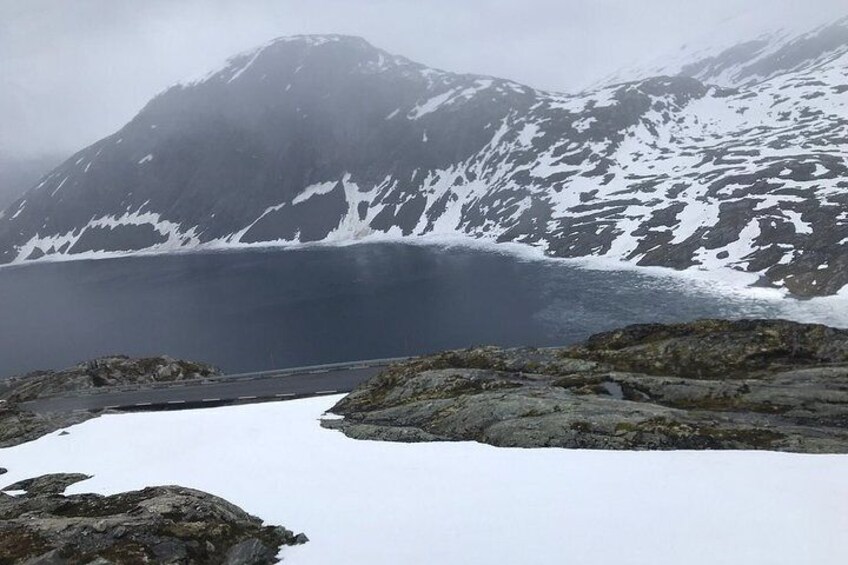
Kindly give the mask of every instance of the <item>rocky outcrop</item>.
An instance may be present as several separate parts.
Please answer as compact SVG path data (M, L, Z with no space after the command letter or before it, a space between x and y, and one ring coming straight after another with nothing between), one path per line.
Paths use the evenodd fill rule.
M62 494L66 488L76 483L90 479L91 476L79 473L54 473L20 481L7 486L0 490L0 492L25 491L28 495L55 494Z
M111 356L84 362L70 368L58 371L38 371L5 380L0 382L0 400L4 400L11 404L18 403L69 392L75 392L113 386L146 384L200 379L220 375L220 370L210 365L178 360L166 356L149 358L130 358L126 356Z
M276 556L282 546L308 542L305 534L296 534L282 527L263 525L262 521L221 498L196 490L175 486L154 487L108 496L85 494L65 496L60 494L69 483L88 478L84 475L48 475L7 487L3 490L29 489L26 494L16 496L0 493L0 564L23 563L53 564L166 563L178 564L199 563L236 565L255 565L278 562Z
M8 447L34 440L42 436L57 430L86 421L99 415L93 412L49 413L42 414L36 413L13 406L0 407L0 448Z
M354 438L401 441L472 440L499 446L611 449L759 449L819 453L848 453L848 331L778 320L704 321L675 325L640 325L598 335L577 346L546 349L503 349L490 347L444 353L396 365L359 387L331 410L345 419L321 422Z
M220 375L220 371L209 365L161 357L135 359L124 356L112 356L85 362L61 371L39 371L0 381L0 447L6 447L35 439L53 431L76 424L97 416L96 412L36 413L29 410L22 403L45 397L106 387L201 379Z

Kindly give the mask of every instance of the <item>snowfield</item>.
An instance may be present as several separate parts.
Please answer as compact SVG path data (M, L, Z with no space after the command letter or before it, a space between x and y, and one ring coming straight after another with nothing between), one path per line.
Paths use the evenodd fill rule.
M554 449L507 449L472 443L401 444L357 441L320 427L317 419L341 397L332 397L201 410L105 416L70 428L70 435L51 434L36 441L0 451L0 464L9 469L1 484L50 472L85 472L95 477L71 487L68 492L116 493L149 485L178 484L219 494L269 522L308 534L310 543L282 551L285 564L532 564L571 563L583 565L636 564L842 565L848 561L848 480L848 456L818 456L761 452L612 452Z

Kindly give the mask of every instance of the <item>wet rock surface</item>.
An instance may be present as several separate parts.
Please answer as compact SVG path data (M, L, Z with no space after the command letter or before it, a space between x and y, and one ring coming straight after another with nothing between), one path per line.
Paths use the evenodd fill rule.
M20 483L15 487L29 487L26 494L16 496L0 493L0 564L23 563L65 564L200 563L239 565L275 563L281 546L306 543L307 537L277 526L268 526L227 501L203 492L177 486L162 486L108 496L89 494L63 496L59 493L69 481L86 475L45 475Z
M757 449L818 453L848 453L848 331L778 320L704 321L673 325L639 325L597 335L577 346L546 349L504 349L489 347L443 353L393 366L340 401L331 411L345 418L321 422L354 438L408 442L446 440L473 440L498 446L612 449Z
M15 445L32 440L59 429L82 422L99 414L92 412L52 413L35 413L28 410L22 403L45 397L121 385L135 385L200 379L221 375L220 370L205 364L173 359L169 357L131 358L124 356L112 356L81 363L73 367L58 371L38 371L0 381L0 448Z

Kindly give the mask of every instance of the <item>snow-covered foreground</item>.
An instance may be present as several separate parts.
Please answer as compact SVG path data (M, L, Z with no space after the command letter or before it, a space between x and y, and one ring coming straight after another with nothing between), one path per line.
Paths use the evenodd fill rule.
M318 417L339 399L335 397L190 411L105 416L71 428L68 436L53 434L31 443L0 451L0 465L9 469L1 484L50 472L85 472L95 476L67 491L111 493L159 484L178 484L213 492L270 522L308 533L311 543L282 552L287 564L533 564L537 563L612 564L843 564L848 562L848 457L746 452L605 452L556 449L503 449L472 443L404 444L356 441L319 427Z

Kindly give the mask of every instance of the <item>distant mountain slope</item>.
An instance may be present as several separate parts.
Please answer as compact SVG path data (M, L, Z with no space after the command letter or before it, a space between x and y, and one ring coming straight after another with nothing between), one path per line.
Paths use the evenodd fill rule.
M281 39L230 60L223 69L197 81L177 86L156 97L122 130L79 152L44 178L0 218L0 263L19 262L57 255L86 257L138 251L411 237L461 236L538 246L551 255L563 257L601 256L646 265L713 271L732 269L762 276L762 281L804 295L833 294L848 284L848 55L841 39L812 52L810 62L733 87L713 86L690 76L656 77L609 87L579 96L551 94L497 78L447 73L387 53L356 37L305 36ZM702 65L696 75L727 76L729 67Z
M748 28L752 23L743 19L720 33L709 35L684 46L676 53L670 53L651 63L634 65L602 80L601 85L625 82L655 76L688 76L710 84L728 87L751 86L782 74L803 71L813 71L816 67L827 64L848 53L848 7L843 18L828 22L822 19L822 14L808 14L808 18L820 23L800 22L783 22L783 27L757 33L747 36L737 27Z
M716 55L691 62L679 68L679 74L695 77L702 81L722 85L749 86L786 73L805 72L809 74L842 58L848 53L848 17L836 23L797 35L775 34L734 46Z

